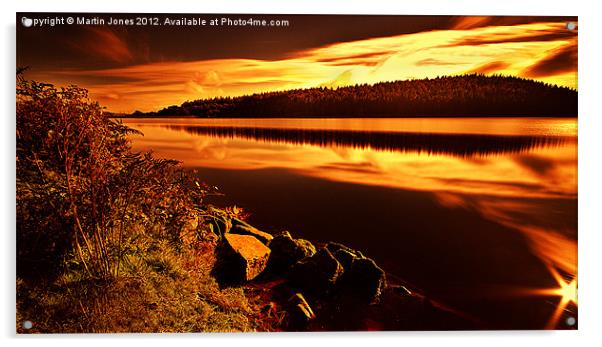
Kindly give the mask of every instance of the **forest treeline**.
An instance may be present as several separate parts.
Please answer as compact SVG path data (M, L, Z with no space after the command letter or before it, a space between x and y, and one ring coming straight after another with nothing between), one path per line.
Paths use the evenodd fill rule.
M429 79L409 80L377 83L373 85L365 84L335 88L320 87L261 93L236 97L220 97L186 102L179 106L173 105L154 112L145 113L137 111L130 116L140 117L194 116L199 117L397 117L410 117L433 116L439 117L476 116L558 116L577 117L577 91L572 89L523 78L506 76L488 76L477 74L441 77Z

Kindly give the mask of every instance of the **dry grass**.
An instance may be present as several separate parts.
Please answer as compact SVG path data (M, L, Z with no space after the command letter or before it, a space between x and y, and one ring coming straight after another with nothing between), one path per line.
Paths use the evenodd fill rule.
M273 330L259 313L259 307L250 303L242 288L232 288L220 289L214 278L209 275L214 262L210 245L200 250L177 253L169 245L158 245L155 250L142 257L131 259L125 267L124 275L109 281L92 280L76 272L67 272L51 283L30 283L22 279L17 282L18 305L17 332L46 333L65 333L146 332L231 332L265 330ZM26 332L21 326L24 319L34 322L34 327Z

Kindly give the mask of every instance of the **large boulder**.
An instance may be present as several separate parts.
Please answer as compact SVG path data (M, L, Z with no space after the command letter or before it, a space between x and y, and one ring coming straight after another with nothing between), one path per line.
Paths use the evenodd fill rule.
M221 275L228 277L232 281L247 281L251 280L260 274L265 269L271 252L269 248L253 236L233 234L228 233L224 235L224 257L221 261L220 271L225 272Z
M333 253L333 255L338 262L342 265L345 272L349 272L351 268L353 263L358 257L353 253L347 250L343 249L340 249Z
M350 271L352 264L354 260L360 258L364 258L363 254L359 251L353 249L342 244L334 242L329 242L326 247L335 257L341 264L346 272Z
M269 244L271 251L268 268L275 274L282 274L289 270L291 266L303 258L311 256L316 253L316 249L309 241L301 239L293 239L289 233L285 231L273 238Z
M293 284L297 285L301 288L318 295L326 295L332 292L336 282L344 271L342 266L326 248L320 248L313 256L304 258L293 265L290 271L289 278Z
M350 270L345 273L344 286L355 296L362 301L373 302L379 297L386 286L386 277L385 273L372 259L366 258L357 258L353 260Z
M326 248L333 254L340 250L343 250L352 254L356 257L361 258L365 257L364 256L361 252L346 246L340 243L334 242L333 243L332 241L327 243Z
M341 288L346 292L351 294L361 301L372 302L379 297L386 286L386 276L384 271L371 259L364 256L361 252L335 242L329 242L326 247L342 265L345 271L339 283Z
M232 226L229 231L230 233L243 235L247 235L255 237L265 245L269 245L273 238L271 234L261 231L245 222L238 219L232 218Z

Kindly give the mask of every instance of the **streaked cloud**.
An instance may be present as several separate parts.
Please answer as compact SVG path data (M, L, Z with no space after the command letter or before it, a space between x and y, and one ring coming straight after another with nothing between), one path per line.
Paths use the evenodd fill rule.
M535 23L514 25L487 25L495 22L497 17L462 17L453 30L437 30L408 34L335 43L294 52L276 60L242 59L237 58L187 61L165 61L103 69L61 69L50 72L44 77L54 83L67 81L88 88L92 96L113 111L130 112L137 109L148 111L190 100L223 96L234 96L268 91L321 86L336 87L345 85L417 78L426 78L476 72L487 74L500 74L527 77L554 84L576 88L577 33L566 29L564 22ZM104 44L81 48L108 59L127 61L135 54L141 54L114 32L92 30L91 34Z
M494 73L500 71L502 71L509 66L509 64L505 62L499 61L495 61L493 62L489 62L479 66L469 71L469 72L473 73L488 74Z
M112 62L121 63L133 63L135 55L130 46L124 38L124 35L103 27L83 26L85 39L80 39L76 41L68 41L68 43L73 49L81 52L91 57L100 57Z
M569 44L550 51L549 54L527 69L524 73L527 77L531 77L536 78L551 75L575 72L577 68L577 63L578 57L577 46L574 44Z

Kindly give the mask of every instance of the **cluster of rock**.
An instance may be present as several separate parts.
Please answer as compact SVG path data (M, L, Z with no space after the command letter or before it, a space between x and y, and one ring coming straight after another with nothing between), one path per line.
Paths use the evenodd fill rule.
M376 265L374 261L364 256L359 252L337 243L331 242L316 250L308 241L293 239L289 233L285 232L274 239L279 239L283 242L293 243L304 249L308 254L303 257L295 257L295 253L284 250L277 244L272 247L272 252L278 253L282 252L280 256L288 261L283 264L291 264L285 271L284 275L294 284L306 292L318 297L324 297L343 292L354 295L357 299L366 302L373 302L379 297L386 284L386 277L384 271Z
M371 259L366 257L360 252L338 243L330 242L318 249L309 241L302 239L295 239L286 231L276 236L264 232L237 218L226 219L217 218L210 223L213 232L220 238L219 272L222 276L227 275L230 282L247 282L261 275L285 278L290 285L298 290L288 301L289 312L295 319L308 321L314 317L314 313L302 293L318 298L333 298L341 295L350 296L363 303L371 303L377 300L386 286L385 272Z

